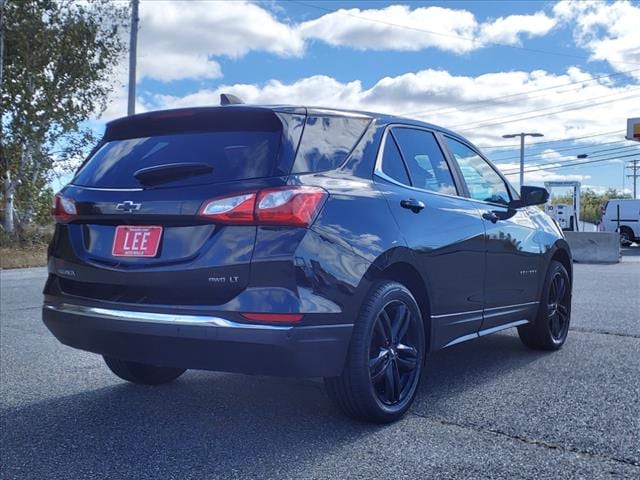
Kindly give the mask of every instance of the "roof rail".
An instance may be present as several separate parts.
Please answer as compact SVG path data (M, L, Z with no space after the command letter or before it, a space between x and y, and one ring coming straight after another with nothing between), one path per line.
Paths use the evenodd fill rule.
M234 95L230 94L222 93L220 96L220 103L221 105L225 105L244 104L245 102L243 101L238 97Z

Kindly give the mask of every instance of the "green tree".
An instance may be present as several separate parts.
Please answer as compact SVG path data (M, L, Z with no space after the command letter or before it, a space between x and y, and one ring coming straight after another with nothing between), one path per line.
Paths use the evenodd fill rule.
M56 163L69 164L69 160L81 157L94 139L84 122L104 111L108 97L114 86L114 71L126 50L127 9L125 5L102 0L90 0L83 2L72 0L0 0L0 51L2 58L0 104L2 119L0 126L0 172L2 176L2 199L5 231L12 234L15 230L14 220L26 224L40 213L43 189L49 184Z
M580 197L580 219L587 222L596 223L600 221L602 217L602 208L608 200L613 199L631 198L631 195L620 192L613 188L609 188L603 193L597 193L591 189L587 188L581 190ZM551 200L553 204L566 204L571 205L573 201L571 194L554 196Z

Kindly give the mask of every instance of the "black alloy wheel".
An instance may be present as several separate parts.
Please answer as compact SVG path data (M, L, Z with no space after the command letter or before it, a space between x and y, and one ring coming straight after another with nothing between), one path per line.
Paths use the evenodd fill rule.
M551 279L547 307L547 317L549 322L549 326L552 337L555 342L562 342L566 336L569 325L569 295L568 280L560 271L556 271Z
M549 265L538 310L537 316L531 323L518 327L518 332L521 340L528 347L543 350L558 350L565 342L569 331L571 311L571 281L567 271L560 262L553 260Z
M385 305L378 315L376 320L371 338L369 353L369 368L372 385L380 402L386 405L396 405L404 399L410 391L415 381L418 370L418 362L419 356L417 343L418 328L409 308L402 301L394 300Z
M404 415L414 400L424 366L426 346L423 320L419 306L410 291L402 284L391 281L380 281L372 286L354 326L350 345L342 376L324 379L328 394L344 413L353 418L370 422L385 423L395 421Z

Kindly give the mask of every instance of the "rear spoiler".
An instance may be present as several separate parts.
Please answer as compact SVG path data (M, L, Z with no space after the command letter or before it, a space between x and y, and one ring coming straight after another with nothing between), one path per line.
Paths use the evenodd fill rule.
M250 131L277 131L282 129L282 124L274 110L261 107L252 107L239 105L232 108L226 107L208 107L168 110L151 112L118 119L108 123L102 142L114 140L184 133L192 133L241 130Z

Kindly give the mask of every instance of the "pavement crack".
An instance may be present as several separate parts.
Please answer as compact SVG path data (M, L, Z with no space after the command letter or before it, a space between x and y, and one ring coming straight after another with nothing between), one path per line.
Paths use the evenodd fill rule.
M640 339L640 334L614 332L605 330L585 328L583 327L571 327L569 331L574 331L584 333L593 333L598 334L615 336L622 337L626 337Z
M484 428L473 424L456 422L446 419L429 417L425 415L410 411L411 415L442 425L458 427L458 428L472 430L478 433L494 435L507 438L514 441L551 450L555 450L567 453L571 453L586 456L594 459L601 460L610 461L634 467L640 467L640 461L608 455L601 453L596 453L578 448L574 447L561 445L543 440L529 438L525 436L509 433L497 428Z

